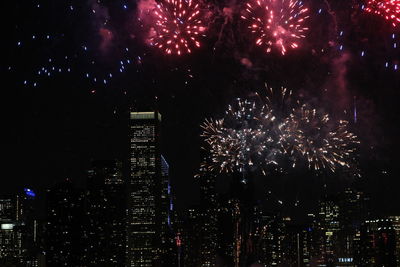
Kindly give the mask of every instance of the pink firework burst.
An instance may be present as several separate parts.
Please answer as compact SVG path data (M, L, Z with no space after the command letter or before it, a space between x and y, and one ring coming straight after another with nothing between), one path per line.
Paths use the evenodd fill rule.
M174 54L181 55L187 53L191 53L193 48L198 47L201 45L199 40L201 36L204 36L205 27L201 19L201 11L199 6L200 5L191 0L166 0L159 2L153 12L156 18L156 23L154 27L154 31L150 40L151 44L161 49L168 54Z
M365 9L366 12L375 14L379 15L383 17L387 20L391 22L394 27L398 24L400 23L400 0L369 0Z
M249 26L248 27L256 37L255 44L259 46L265 47L267 53L271 52L274 46L275 47L280 50L281 54L285 55L288 48L294 49L299 47L299 40L305 37L305 32L309 29L304 25L308 17L308 9L304 7L301 1L289 0L250 0L246 5L245 10L241 18L249 22Z

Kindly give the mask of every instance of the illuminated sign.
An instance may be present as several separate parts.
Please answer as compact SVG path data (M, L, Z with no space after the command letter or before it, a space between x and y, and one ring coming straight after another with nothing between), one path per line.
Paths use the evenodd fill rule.
M338 261L341 263L349 263L353 262L353 258L338 258Z
M12 230L13 229L15 225L13 224L1 224L1 230Z

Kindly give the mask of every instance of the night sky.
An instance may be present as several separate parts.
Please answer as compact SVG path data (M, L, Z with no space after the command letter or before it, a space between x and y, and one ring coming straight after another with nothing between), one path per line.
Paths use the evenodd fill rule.
M288 51L283 57L277 50L267 54L255 44L246 24L240 17L244 9L242 1L201 1L207 37L201 37L201 47L186 55L167 55L161 50L149 44L148 37L154 22L151 16L152 1L100 0L21 1L7 1L6 30L3 34L2 89L11 95L11 107L3 114L10 119L10 127L4 126L11 138L11 153L6 154L7 162L0 193L10 193L23 186L43 189L62 179L69 178L83 186L84 173L93 159L127 159L129 144L128 135L129 109L143 111L158 107L163 117L162 134L164 154L170 165L171 176L179 207L187 207L198 202L198 182L195 178L202 155L199 124L207 117L220 118L227 106L238 97L247 97L264 88L264 84L276 88L284 86L290 89L304 101L316 105L336 118L347 119L360 140L359 159L362 178L353 180L336 175L326 175L326 180L331 192L350 184L372 195L374 214L400 214L399 150L400 116L398 109L400 93L400 24L396 28L380 16L365 13L362 8L364 1L321 0L303 1L309 9L310 17L307 22L309 30L297 49ZM295 201L300 203L297 208L305 210L311 209L321 190L321 177L309 172L301 171L292 177L267 177L261 182L271 190L272 199L283 199L285 210L293 210ZM352 115L357 107L357 123ZM9 104L9 98L3 98L4 104Z

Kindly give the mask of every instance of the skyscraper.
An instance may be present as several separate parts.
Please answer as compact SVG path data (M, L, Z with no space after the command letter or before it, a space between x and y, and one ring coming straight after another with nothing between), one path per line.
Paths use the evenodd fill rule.
M5 197L0 197L0 264L11 263L30 267L38 265L38 224L35 206L35 191L25 188L20 193L13 196Z
M400 216L388 216L389 220L391 220L395 233L396 241L396 256L397 266L400 266Z
M122 163L115 160L98 160L93 162L91 167L87 172L88 177L87 188L85 194L85 236L86 238L84 255L87 266L125 266L125 238L126 234L125 219L126 204L125 193L125 185L122 173Z
M44 239L45 237L45 249L47 266L80 266L82 260L81 256L83 252L82 247L82 241L83 233L82 229L83 221L82 197L80 193L69 180L67 180L57 184L47 191L46 198L46 221Z
M152 266L161 262L167 246L168 212L167 200L165 195L168 177L166 160L162 160L160 149L160 132L161 114L157 111L152 112L130 112L130 177L128 187L127 231L127 266L142 267Z
M1 197L0 200L0 264L17 264L21 262L22 256L22 235L18 228L19 228L19 223L16 218L18 213L17 210L17 202L15 198L11 197Z

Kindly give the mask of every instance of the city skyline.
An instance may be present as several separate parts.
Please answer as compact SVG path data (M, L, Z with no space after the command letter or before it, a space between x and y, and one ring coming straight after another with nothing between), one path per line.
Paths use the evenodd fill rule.
M400 264L400 137L400 114L397 109L400 98L400 0L94 0L24 1L6 1L5 9L11 16L5 20L4 57L0 67L7 106L4 113L8 120L3 129L8 133L4 176L0 188L0 263L20 267L96 266L173 267L343 266L395 266Z

